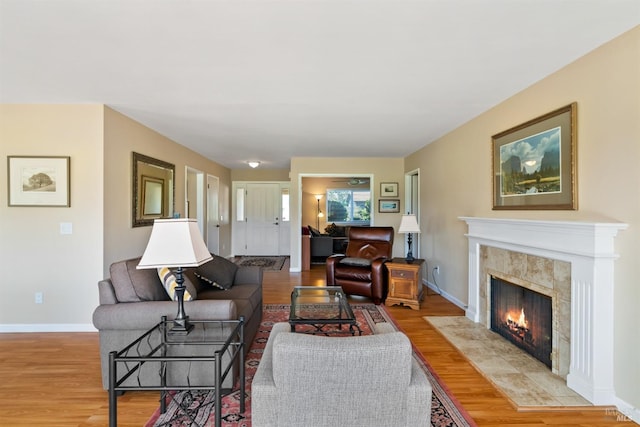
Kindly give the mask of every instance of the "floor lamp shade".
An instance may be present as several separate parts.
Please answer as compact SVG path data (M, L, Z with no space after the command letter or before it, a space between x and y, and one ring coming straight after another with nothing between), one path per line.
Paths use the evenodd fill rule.
M185 289L183 271L183 267L198 267L213 258L205 244L195 219L157 219L154 223L147 247L137 267L139 269L148 269L166 267L175 268L176 278L176 285L175 290L178 303L178 311L173 323L173 328L169 330L169 334L182 335L188 334L193 327L185 313L183 300Z

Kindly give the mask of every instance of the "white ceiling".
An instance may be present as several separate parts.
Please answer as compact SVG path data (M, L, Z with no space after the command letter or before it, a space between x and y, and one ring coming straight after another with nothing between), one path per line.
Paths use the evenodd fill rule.
M288 168L292 157L403 157L413 152L618 35L640 24L640 0L134 0L0 0L0 103L103 103L229 168L245 168L247 160L260 160L263 168Z

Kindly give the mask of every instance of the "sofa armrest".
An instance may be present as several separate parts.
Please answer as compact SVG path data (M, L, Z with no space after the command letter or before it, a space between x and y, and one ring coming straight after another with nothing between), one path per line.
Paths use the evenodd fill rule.
M105 279L98 282L99 294L99 304L103 305L104 304L117 304L118 302L116 295L115 290L112 283L110 279Z
M287 323L275 323L273 327L266 345L258 368L252 381L252 423L257 426L270 427L277 427L278 420L277 413L278 392L276 388L273 376L273 344L275 336L281 333L286 333L290 332L290 325Z
M263 280L263 269L258 266L240 266L236 272L234 280L234 284L254 284L261 285Z
M168 319L174 319L177 313L178 303L173 301L146 301L137 302L110 304L99 305L93 313L93 324L99 330L146 330L151 328L159 322L162 316L167 316ZM234 300L197 300L184 303L186 315L192 320L226 320L237 319L237 309Z
M432 396L432 387L428 380L424 371L419 365L415 358L412 362L412 369L411 378L407 392L407 415L408 425L415 426L422 426L426 427L431 426L431 411L426 411L423 409L431 406Z
M381 323L376 323L374 327L374 334L378 335L379 334L383 334L396 332L397 331L394 327L394 326L389 323L385 322L379 322Z

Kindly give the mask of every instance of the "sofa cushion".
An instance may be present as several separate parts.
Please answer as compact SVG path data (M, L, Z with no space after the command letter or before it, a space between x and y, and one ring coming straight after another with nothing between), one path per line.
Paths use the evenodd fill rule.
M197 268L194 273L198 278L212 286L222 289L230 289L233 285L238 266L225 258L213 254L213 259L210 261Z
M157 268L158 275L170 299L177 301L176 288L177 286L176 277L172 270L167 267ZM183 274L184 283L183 284L186 288L183 297L183 301L191 301L197 299L197 290L188 278Z
M110 276L118 302L162 301L170 300L158 276L156 269L136 269L141 257L132 259L126 260L113 263L110 267Z

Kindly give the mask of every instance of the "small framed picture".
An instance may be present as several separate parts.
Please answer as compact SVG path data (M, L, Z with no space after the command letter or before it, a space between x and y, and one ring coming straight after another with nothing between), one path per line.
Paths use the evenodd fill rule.
M382 200L382 199L378 201L378 211L381 213L396 213L400 212L400 201L398 200L386 199Z
M12 207L25 206L54 207L70 207L70 157L56 156L41 157L35 156L8 156L8 206Z
M384 182L380 184L380 197L398 197L398 183L394 182Z

